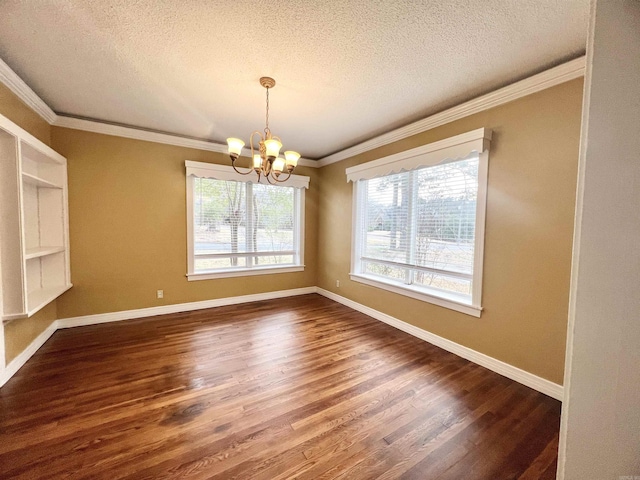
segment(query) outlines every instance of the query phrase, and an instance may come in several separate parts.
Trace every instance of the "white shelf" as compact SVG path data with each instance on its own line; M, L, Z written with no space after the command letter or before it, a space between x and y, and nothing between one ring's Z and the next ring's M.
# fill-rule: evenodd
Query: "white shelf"
M73 285L69 284L67 285L63 285L40 289L28 293L28 305L27 316L29 317L33 315L66 291L70 289Z
M14 320L25 318L27 317L27 316L24 312L20 314L4 315L2 318L2 323L5 324L9 323Z
M28 184L33 185L39 188L51 188L62 189L63 187L31 174L22 171L22 177L24 182Z
M26 249L24 257L27 260L33 259L65 251L65 246L46 246L44 247L39 247Z
M30 317L57 298L63 293L71 288L73 284L63 285L37 290L28 294L29 309L24 313L20 314L7 315L3 316L2 320L5 324L17 319Z

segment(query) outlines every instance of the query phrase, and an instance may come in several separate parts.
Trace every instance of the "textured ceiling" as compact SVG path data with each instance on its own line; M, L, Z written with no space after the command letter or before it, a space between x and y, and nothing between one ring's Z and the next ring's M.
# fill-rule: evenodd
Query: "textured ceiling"
M264 129L264 90L258 83L259 76L273 76L278 84L271 92L271 130L282 138L285 148L300 151L306 158L319 158L581 55L584 51L590 0L433 0L411 1L367 0L350 1L240 0L0 0L0 56L55 112L221 142L231 135L247 139L251 131Z

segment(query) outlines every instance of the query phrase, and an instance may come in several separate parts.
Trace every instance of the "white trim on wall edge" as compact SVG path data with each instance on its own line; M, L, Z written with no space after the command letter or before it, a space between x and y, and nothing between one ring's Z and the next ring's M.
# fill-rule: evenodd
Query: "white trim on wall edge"
M57 115L55 121L51 123L54 126L114 136L182 147L227 154L229 149L227 145L204 140L194 139L173 134L157 132L133 127L102 122L94 120L84 119L61 115ZM317 161L304 158L298 159L298 165L307 167L318 168ZM250 156L250 150L244 148L242 155L248 159Z
M4 62L0 57L0 81L23 102L50 124L54 123L57 117L56 113Z
M221 144L163 133L146 130L120 125L62 115L57 115L56 120L51 124L54 126L85 131L126 138L148 141L152 142L221 153L227 153L227 146Z
M318 287L317 293L330 299L392 326L409 334L477 364L524 385L558 400L563 401L563 386L542 378L511 365L432 333L366 306L331 292Z
M466 117L504 104L580 77L584 76L586 62L584 56L582 56L484 95L412 123L373 138L325 157L317 161L319 167L323 167L374 149L432 129Z
M43 346L48 339L54 334L57 329L57 321L56 320L31 342L31 344L9 363L0 375L0 387L2 387L9 379L15 375L20 368L34 355L39 348Z
M399 329L409 334L477 364L558 400L563 401L563 387L533 374L429 332L420 328L324 289L315 286L300 288L194 302L82 316L56 320L31 343L27 348L11 361L0 375L0 387L8 381L58 329L92 325L209 308L316 293Z
M218 307L273 299L316 293L316 287L305 287L296 289L284 290L216 299L201 301L144 308L124 311L114 312L59 319L57 327L61 329L82 326L99 324L139 318Z

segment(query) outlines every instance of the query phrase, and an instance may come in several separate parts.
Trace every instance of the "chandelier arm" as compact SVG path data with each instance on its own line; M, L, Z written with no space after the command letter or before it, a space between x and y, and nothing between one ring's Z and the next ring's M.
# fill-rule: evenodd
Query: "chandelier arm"
M289 171L287 177L282 180L281 180L277 177L274 178L276 182L281 183L285 182L291 177L292 173L290 172Z
M263 136L261 132L256 130L256 131L253 132L250 137L250 145L251 143L252 155L253 153L254 148L253 143L253 138L256 134L259 136L261 141L264 141L265 138Z
M238 167L235 166L235 162L236 161L232 160L232 167L238 174L243 175L247 175L254 172L253 168L246 172L242 172L236 168Z
M272 185L276 185L277 183L277 179L272 175L265 175L266 180L267 178L268 183ZM273 177L274 177L275 182L272 182L270 178Z

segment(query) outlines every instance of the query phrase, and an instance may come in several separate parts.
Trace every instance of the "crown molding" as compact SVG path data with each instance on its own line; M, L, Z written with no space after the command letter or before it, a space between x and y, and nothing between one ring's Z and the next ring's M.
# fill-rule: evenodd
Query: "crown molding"
M208 141L189 138L171 134L157 132L131 127L107 123L93 120L83 119L62 115L57 115L57 119L53 124L54 126L79 130L114 136L158 143L226 154L228 153L228 149L227 145ZM302 166L307 166L317 168L317 161L300 158L298 164ZM244 148L242 156L249 158L251 153Z
M0 81L8 88L21 100L51 125L56 119L57 115L6 63L0 57Z
M423 132L454 121L504 104L569 81L584 76L585 68L585 57L583 56L560 65L464 103L376 137L318 160L318 167L323 167Z
M227 146L221 144L163 133L91 120L78 118L62 115L58 115L56 120L53 124L53 126L85 131L107 135L171 145L221 153L227 153Z

